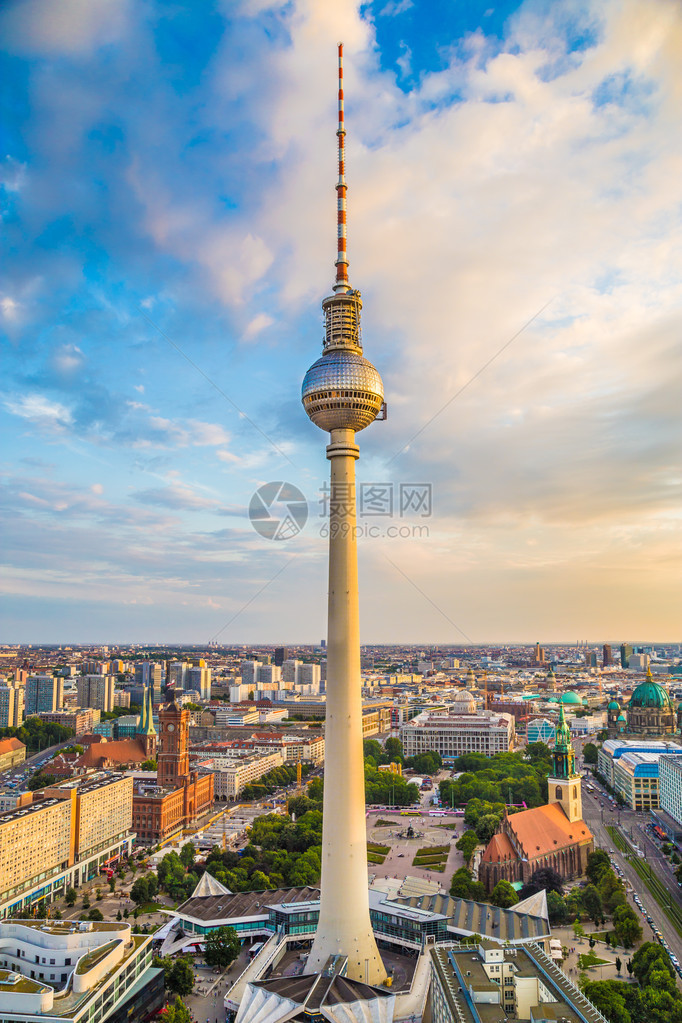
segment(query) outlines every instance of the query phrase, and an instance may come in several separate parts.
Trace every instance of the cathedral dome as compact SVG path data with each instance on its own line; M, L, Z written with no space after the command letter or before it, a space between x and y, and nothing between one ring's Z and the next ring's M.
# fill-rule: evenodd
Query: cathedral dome
M608 705L608 710L611 711L618 711L620 710L620 706L618 702L616 700L612 700Z
M628 710L636 708L659 708L668 711L672 711L672 705L670 697L667 691L660 684L648 679L636 687L628 706Z
M565 705L582 705L582 701L580 696L576 692L572 691L569 691L562 694L559 701Z
M472 714L476 713L476 703L472 694L468 690L460 691L455 698L453 705L454 712L460 714Z

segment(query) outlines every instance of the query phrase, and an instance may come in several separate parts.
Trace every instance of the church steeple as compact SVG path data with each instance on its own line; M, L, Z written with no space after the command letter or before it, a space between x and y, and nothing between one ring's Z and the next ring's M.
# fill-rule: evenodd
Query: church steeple
M556 731L556 737L553 755L553 769L552 774L548 779L549 802L559 802L570 822L582 819L581 780L575 768L575 754L572 746L570 729L565 717L563 703L559 705L559 720Z

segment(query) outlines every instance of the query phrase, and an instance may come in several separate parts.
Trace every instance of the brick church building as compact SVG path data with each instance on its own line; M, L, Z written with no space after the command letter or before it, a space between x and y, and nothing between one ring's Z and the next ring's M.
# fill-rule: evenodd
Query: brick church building
M575 761L569 729L561 704L553 757L553 771L548 780L549 803L544 806L519 812L510 816L506 814L484 852L479 867L479 878L490 891L499 880L527 882L536 869L547 867L554 869L565 879L584 874L589 853L594 850L594 839L582 816L581 780L575 769Z
M156 785L137 780L133 797L133 829L137 834L138 842L146 845L159 843L193 825L212 808L214 800L214 774L189 769L188 741L190 712L176 703L174 693L170 700L159 709L159 732L157 742L157 772Z

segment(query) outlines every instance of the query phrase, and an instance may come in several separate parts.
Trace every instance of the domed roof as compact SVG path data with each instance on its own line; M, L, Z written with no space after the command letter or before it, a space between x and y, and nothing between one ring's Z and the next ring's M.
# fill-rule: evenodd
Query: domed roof
M581 705L582 701L581 697L574 691L569 691L562 694L559 701L565 705L571 704L572 705Z
M472 694L467 690L462 690L456 696L454 702L454 709L456 713L470 713L472 714L476 712L476 703Z
M672 705L670 697L667 691L659 684L648 678L646 681L637 686L628 705L628 709L635 708L659 708L672 711Z
M621 713L618 718L618 721L622 721L625 722L626 720L625 714Z
M608 705L608 710L612 711L619 710L620 710L620 706L618 702L616 700L612 700Z

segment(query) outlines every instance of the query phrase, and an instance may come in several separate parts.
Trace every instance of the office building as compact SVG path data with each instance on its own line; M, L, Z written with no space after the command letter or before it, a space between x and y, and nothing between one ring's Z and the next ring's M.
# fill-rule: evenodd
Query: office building
M671 756L664 754L659 757L659 800L660 816L666 815L671 819L672 827L667 828L669 834L675 833L676 838L682 828L682 759L677 756ZM664 825L670 823L663 820Z
M553 722L545 718L536 718L528 721L526 728L527 743L543 742L547 744L555 740L556 732L556 727Z
M284 764L284 757L281 751L263 754L234 750L231 755L221 755L197 762L197 766L212 772L214 779L214 796L217 801L232 801L238 798L246 785L255 782L268 772Z
M171 689L188 689L187 683L191 666L188 662L178 661L170 662L168 673L168 684Z
M274 655L274 664L277 666L282 667L285 662L288 658L288 651L286 647L275 648Z
M152 703L156 705L161 702L163 688L165 684L165 672L162 663L146 661L140 661L135 663L135 688L140 689L151 686L152 690Z
M608 739L603 743L598 752L597 770L601 777L614 789L616 784L615 771L618 760L627 753L652 754L659 757L665 754L678 755L682 750L682 746L671 740Z
M102 1023L106 1016L107 1023L120 1023L148 1018L160 1009L164 1000L163 971L152 967L151 936L133 934L130 925L124 922L47 921L19 919L0 922L0 1012L3 1023L19 1023L44 1020L58 1020L62 1023Z
M189 670L187 684L187 690L194 690L198 692L201 700L208 702L211 698L211 669L205 666L192 666Z
M114 689L113 696L113 708L130 708L131 696L130 691L124 690Z
M604 644L602 650L602 659L603 667L609 667L614 665L614 659L611 645Z
M631 809L641 813L659 808L659 768L661 757L661 752L639 752L625 751L613 762L613 788ZM678 747L676 751L669 751L665 756L669 760L682 756L682 747Z
M114 705L114 675L88 674L77 679L77 698L79 707L96 709L106 713L111 712Z
M464 689L457 696L450 707L440 711L425 710L400 726L400 736L406 757L410 757L424 752L437 751L446 763L468 752L480 752L490 756L500 752L507 752L512 749L515 732L513 716L506 714L496 714L490 711L478 710L473 695Z
M132 779L115 774L99 773L52 786L38 792L23 794L25 803L0 815L0 917L22 912L44 898L49 902L64 893L67 887L79 887L85 881L97 875L102 865L131 850Z
M60 676L44 675L30 675L26 683L25 716L40 716L44 713L63 709L63 680Z
M627 669L629 665L629 659L633 652L633 646L626 644L622 644L620 647L620 660L621 668Z
M93 708L82 708L74 711L62 710L41 715L43 721L48 722L56 723L73 730L76 736L84 734L91 733L93 729L100 721L101 711Z

